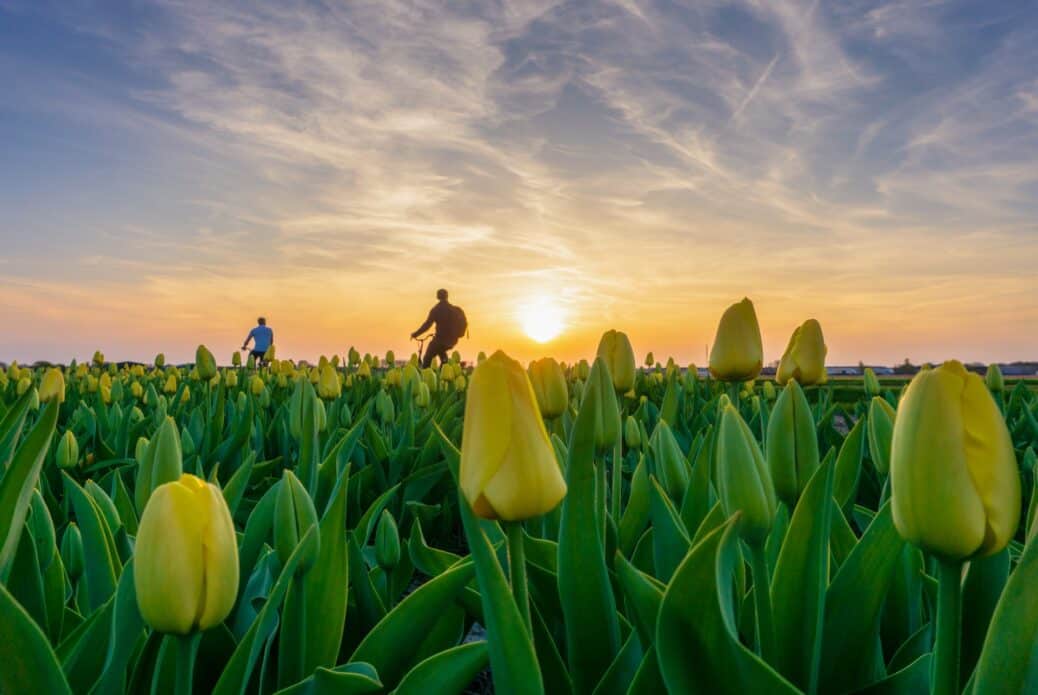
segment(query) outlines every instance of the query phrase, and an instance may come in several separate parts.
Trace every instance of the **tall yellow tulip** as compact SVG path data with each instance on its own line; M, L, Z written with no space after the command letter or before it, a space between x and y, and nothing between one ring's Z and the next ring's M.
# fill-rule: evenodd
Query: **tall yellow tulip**
M543 422L529 378L520 364L498 350L473 371L465 408L460 468L460 487L475 513L484 518L517 521L543 514L555 508L566 494L566 488Z
M66 393L64 376L60 370L56 368L51 368L46 371L43 377L39 391L39 396L40 402L45 403L51 400L56 399L59 404L64 402Z
M602 358L608 368L616 393L622 393L629 391L634 386L636 366L635 357L629 339L625 333L614 330L609 330L602 335L597 350L597 356Z
M201 380L208 381L217 375L217 366L214 357L205 345L199 345L196 351L196 362L195 367Z
M553 358L548 357L532 362L529 368L529 376L542 416L549 419L556 418L564 413L568 405L569 396L565 377L560 366Z
M784 385L791 379L795 380L801 385L824 384L827 380L827 373L825 367L825 359L827 350L819 321L810 318L795 330L780 361L775 380Z
M1004 421L983 379L952 360L936 369L920 372L909 385L897 411L892 438L890 467L893 519L902 538L930 552L951 560L995 554L1005 547L1017 529L1020 512L1021 484L1011 439Z
M761 335L753 304L747 297L730 307L722 315L710 354L709 367L711 374L716 378L723 381L743 381L757 378L763 366L763 352Z
M228 507L220 490L216 486L189 474L184 474L176 481L164 484L155 489L142 515L136 540L134 559L134 577L138 606L145 621L157 631L184 635L218 625L227 617L236 600L239 580L238 551L234 527Z

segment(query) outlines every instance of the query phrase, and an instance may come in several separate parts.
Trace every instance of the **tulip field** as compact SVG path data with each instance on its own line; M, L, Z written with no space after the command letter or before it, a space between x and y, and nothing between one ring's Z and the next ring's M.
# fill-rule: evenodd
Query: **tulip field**
M28 367L11 364L0 375L0 694L25 693L531 693L1038 693L1038 543L1035 536L1038 386L1026 380L1008 381L993 367L984 378L951 361L907 379L826 379L823 328L813 319L796 328L774 377L762 376L761 339L752 303L743 299L721 317L707 371L637 358L624 332L605 332L593 358L565 365L548 357L523 366L502 352L422 370L416 360L363 356L353 349L310 366L269 355L265 365L235 358L222 368L203 345L192 364L113 364L98 352L89 363Z

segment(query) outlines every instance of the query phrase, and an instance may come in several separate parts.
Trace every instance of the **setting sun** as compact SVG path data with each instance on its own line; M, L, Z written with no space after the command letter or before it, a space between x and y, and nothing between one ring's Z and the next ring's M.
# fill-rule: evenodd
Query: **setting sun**
M564 314L560 307L546 297L538 297L520 306L518 313L518 318L523 330L527 336L539 343L546 343L561 334L565 327L564 322Z

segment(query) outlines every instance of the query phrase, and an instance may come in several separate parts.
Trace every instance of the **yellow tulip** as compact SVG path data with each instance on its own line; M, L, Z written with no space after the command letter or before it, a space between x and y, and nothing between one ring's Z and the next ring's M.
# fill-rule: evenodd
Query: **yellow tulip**
M74 468L77 464L79 459L79 449L78 442L74 434L71 430L67 430L59 441L55 455L55 459L59 468L64 469Z
M208 381L214 378L217 374L217 366L214 357L205 345L199 345L196 350L195 368L200 379L204 381Z
M710 354L709 369L714 378L724 381L743 381L757 378L763 365L763 353L762 342L758 323L753 304L747 297L730 307L722 315Z
M326 362L325 366L321 369L317 386L317 391L320 398L329 399L337 399L341 394L341 386L336 369L331 364Z
M414 401L417 406L423 408L428 407L431 401L431 394L428 385L424 382L419 382L414 394Z
M94 364L99 366L104 364L105 360L104 354L99 350L94 353L92 360Z
M474 512L483 518L516 521L538 516L554 509L566 494L566 487L546 431L529 378L520 364L498 350L474 370L465 408L460 468L460 487Z
M163 392L169 394L174 394L177 389L177 381L175 377L171 375L164 384L163 388Z
M549 419L553 419L561 415L568 406L569 397L565 378L561 368L555 360L549 357L532 362L529 368L529 376L542 416Z
M264 354L264 360L269 363L273 361L276 357L276 346L272 343Z
M636 368L634 353L626 333L610 330L602 335L597 350L597 356L602 358L608 368L616 393L623 393L631 389L634 385Z
M229 388L233 388L236 387L238 382L237 373L233 371L228 371L224 373L223 377L225 385Z
M155 367L160 368L160 369L165 366L165 357L163 353L160 353L155 356L154 363Z
M216 486L189 474L183 474L178 480L158 486L148 501L139 525L134 554L134 577L138 606L145 621L159 632L187 635L196 630L205 630L222 623L235 603L239 580L238 551L234 527L228 507L220 490Z
M793 378L801 385L824 384L827 380L827 373L824 365L827 350L820 325L816 319L809 319L795 330L780 361L775 380L783 385Z
M253 395L258 397L263 393L265 386L263 379L255 374L250 380L250 390Z
M369 364L366 362L361 362L356 371L356 375L361 378L371 378L371 370Z
M142 386L139 382L135 381L131 383L130 388L131 394L135 399L139 399L143 396L144 390Z
M56 368L51 368L46 371L40 385L39 394L39 398L42 404L56 399L57 403L63 403L65 399L66 393L64 376L60 370Z
M1003 375L998 364L993 363L988 366L985 378L986 384L990 391L995 392L1000 392L1004 390L1005 386Z
M890 470L892 507L895 525L903 538L929 552L952 560L991 555L1005 547L1016 531L1020 515L1021 485L1012 443L1006 424L982 378L967 371L960 362L950 361L935 369L921 372L911 381L897 410L892 439Z

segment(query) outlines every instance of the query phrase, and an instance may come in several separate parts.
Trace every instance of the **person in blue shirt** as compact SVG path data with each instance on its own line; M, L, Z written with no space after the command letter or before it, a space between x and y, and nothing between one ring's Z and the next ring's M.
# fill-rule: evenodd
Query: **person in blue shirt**
M266 325L266 319L262 317L257 318L258 325L250 331L242 346L242 350L247 350L250 341L254 341L250 355L258 361L262 361L266 353L273 343L273 332L271 328Z

